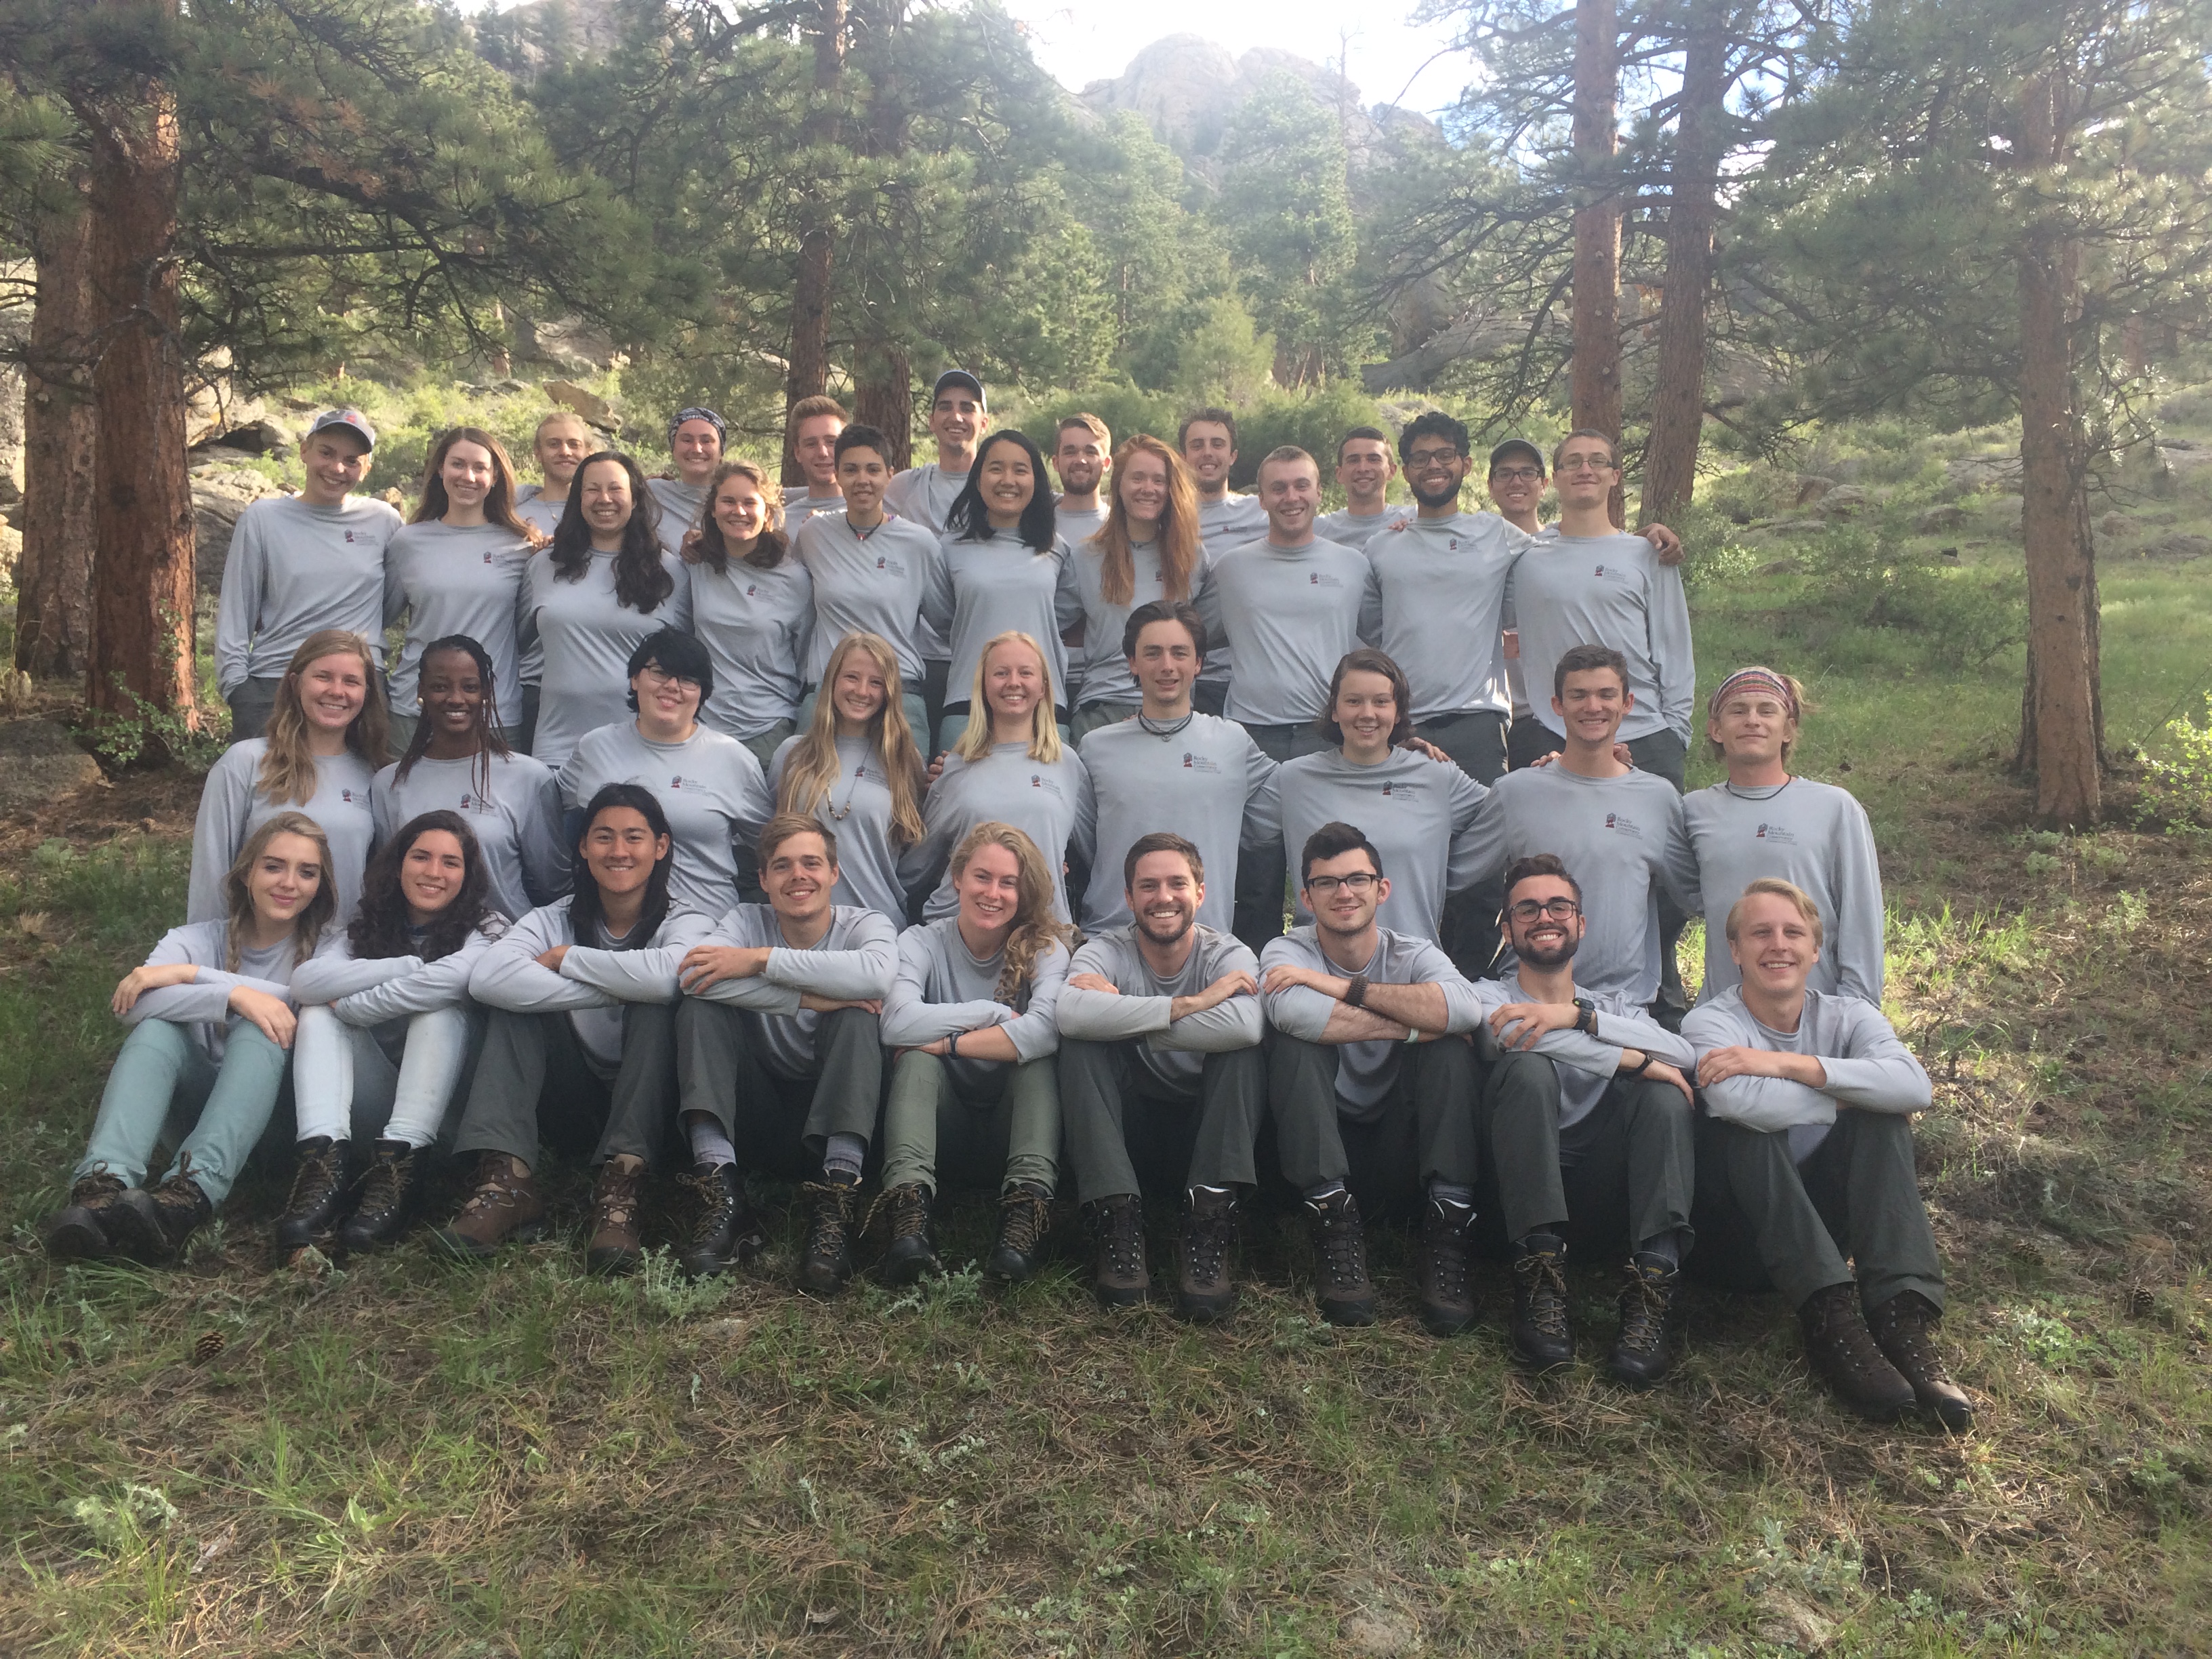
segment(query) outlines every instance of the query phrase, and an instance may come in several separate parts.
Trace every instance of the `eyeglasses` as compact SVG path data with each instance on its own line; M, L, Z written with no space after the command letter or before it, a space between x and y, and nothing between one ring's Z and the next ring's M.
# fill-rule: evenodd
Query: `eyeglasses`
M1571 456L1560 459L1557 470L1563 474L1587 472L1601 472L1613 470L1614 465L1610 459L1591 456Z
M1356 893L1364 893L1376 885L1381 878L1370 872L1357 872L1345 877L1321 876L1309 878L1306 885L1316 896L1327 898L1343 888Z
M1456 450L1448 449L1417 450L1407 455L1407 467L1415 468L1451 465L1457 458Z
M641 669L641 677L658 683L671 684L696 690L699 688L701 682L696 677L671 672L656 663L648 663Z
M1578 901L1570 897L1557 897L1546 901L1524 900L1515 902L1509 908L1513 920L1527 924L1544 916L1560 922L1571 920L1582 912Z
M1491 474L1493 481L1511 483L1526 483L1540 482L1544 476L1540 470L1532 467L1500 468Z

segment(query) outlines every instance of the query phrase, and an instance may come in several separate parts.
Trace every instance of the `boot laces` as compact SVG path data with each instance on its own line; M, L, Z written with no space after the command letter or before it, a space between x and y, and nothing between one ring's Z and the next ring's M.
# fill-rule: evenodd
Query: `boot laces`
M396 1209L401 1202L403 1193L412 1168L416 1149L410 1146L398 1153L378 1156L372 1163L364 1178L360 1214L380 1215Z
M854 1193L851 1188L836 1182L812 1182L801 1187L802 1194L810 1203L810 1224L804 1253L810 1258L826 1259L837 1257L846 1247Z
M1104 1212L1101 1231L1109 1268L1115 1276L1127 1279L1139 1277L1144 1272L1141 1212L1134 1202L1109 1206Z
M510 1161L501 1157L496 1163L488 1160L480 1168L474 1189L463 1206L463 1213L483 1212L516 1203L520 1199L522 1189L512 1176Z
M1366 1281L1363 1238L1359 1226L1340 1213L1326 1217L1322 1225L1320 1243L1324 1270L1334 1285L1356 1288Z
M683 1172L677 1176L677 1184L690 1194L696 1210L693 1228L693 1243L702 1244L713 1239L738 1208L738 1194L723 1181L719 1165L714 1170Z
M1856 1297L1850 1286L1839 1286L1823 1295L1816 1316L1816 1331L1833 1360L1855 1378L1870 1376L1890 1364L1876 1343L1858 1310Z
M1526 1304L1528 1322L1547 1337L1565 1340L1568 1334L1566 1285L1559 1259L1550 1252L1533 1251L1516 1259L1513 1266Z
M1186 1224L1186 1246L1194 1278L1204 1281L1219 1278L1233 1233L1233 1212L1225 1207L1205 1212L1193 1207Z
M602 1170L593 1196L597 1224L601 1228L629 1228L635 1224L642 1176L642 1170L621 1170L611 1163Z
M320 1147L302 1152L287 1206L288 1213L298 1214L325 1202L337 1187L338 1170L338 1142L333 1139Z
M204 1197L192 1173L192 1158L190 1151L180 1153L176 1169L149 1194L162 1209L197 1220Z
M1894 1352L1895 1358L1903 1362L1904 1368L1928 1382L1948 1382L1950 1377L1930 1338L1929 1322L1913 1310L1899 1306L1907 1292L1893 1297L1876 1310L1875 1317L1884 1349Z
M1663 1343L1666 1316L1672 1299L1665 1276L1644 1271L1632 1264L1620 1297L1620 1346L1634 1352L1645 1352L1656 1351Z
M1048 1206L1044 1199L1023 1188L1002 1195L1000 1242L1004 1246L1024 1255L1033 1250L1043 1236L1048 1219Z
M1465 1235L1462 1228L1432 1210L1425 1242L1433 1288L1440 1297L1455 1301L1466 1295L1468 1283L1468 1264Z

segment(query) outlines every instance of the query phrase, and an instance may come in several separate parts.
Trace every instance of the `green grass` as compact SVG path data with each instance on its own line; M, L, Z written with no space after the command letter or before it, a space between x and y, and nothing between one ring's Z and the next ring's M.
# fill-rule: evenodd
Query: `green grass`
M1790 1319L1774 1299L1691 1296L1688 1358L1666 1388L1634 1397L1577 1371L1533 1387L1505 1362L1501 1274L1484 1269L1485 1319L1469 1339L1440 1346L1412 1322L1402 1237L1377 1237L1385 1322L1340 1334L1316 1322L1303 1242L1267 1218L1248 1227L1245 1306L1226 1334L1093 1308L1072 1261L1003 1297L963 1273L911 1295L866 1285L825 1308L781 1288L794 1238L787 1218L762 1271L695 1290L665 1268L613 1285L583 1277L573 1235L470 1273L411 1249L343 1272L269 1270L264 1181L178 1273L47 1265L26 1229L61 1194L117 1037L105 993L181 901L183 848L134 832L27 848L0 878L0 1143L15 1237L0 1267L0 1651L64 1654L908 1655L1750 1654L1807 1648L1861 1655L2183 1653L2212 1642L2212 1394L2207 1394L2211 886L2200 837L2134 831L2038 839L2004 770L2019 701L2016 650L1976 667L1934 661L1909 631L1834 629L1808 647L1789 616L1808 578L1755 568L1695 598L1706 677L1753 659L1804 672L1820 702L1802 760L1869 800L1892 886L1891 1009L1936 1078L1936 1109L1920 1127L1923 1176L1954 1282L1945 1339L1982 1414L1971 1437L1858 1425L1806 1378ZM2207 563L2112 559L2106 573L2106 707L2116 741L2152 727L2212 660ZM1592 1271L1575 1283L1586 1347L1603 1345L1609 1279ZM978 1255L989 1217L969 1200L951 1212L950 1254Z

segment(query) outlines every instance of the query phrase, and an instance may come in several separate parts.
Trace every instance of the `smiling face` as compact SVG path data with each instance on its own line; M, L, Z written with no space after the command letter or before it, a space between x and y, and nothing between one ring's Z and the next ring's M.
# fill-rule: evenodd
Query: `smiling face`
M775 913L787 921L809 924L831 908L839 870L821 835L802 833L787 836L774 848L763 864L760 879Z
M888 681L882 668L868 652L858 649L847 653L833 678L831 693L833 708L841 720L852 728L863 728L887 706L889 690Z
M836 439L847 423L835 414L808 416L799 423L793 439L795 454L805 476L811 495L833 495L837 494L837 474L835 451Z
M1294 542L1310 534L1319 504L1319 482L1317 471L1310 460L1263 463L1258 482L1258 495L1269 520L1272 537L1279 541Z
M1601 439L1583 437L1570 440L1556 459L1556 480L1562 507L1569 508L1589 508L1604 506L1620 477L1610 446Z
M1174 707L1185 698L1204 665L1189 629L1180 622L1170 620L1149 623L1139 632L1134 653L1128 659L1133 676L1157 704Z
M1382 502L1389 483L1396 465L1386 444L1376 439L1351 438L1341 443L1336 472L1337 481L1352 502Z
M1129 456L1120 471L1115 487L1127 520L1138 539L1150 539L1165 510L1170 493L1168 468L1164 459L1155 453L1141 451Z
M629 683L637 699L641 726L667 732L684 731L694 723L702 698L702 688L697 680L669 672L656 662L647 662Z
M680 423L671 438L672 455L680 480L696 488L705 486L722 459L722 436L711 422L696 417Z
M302 446L301 459L307 479L301 495L311 506L337 507L365 477L370 464L370 451L362 438L352 431L333 428L313 434Z
M271 837L246 877L247 890L256 917L273 926L289 926L312 903L323 881L322 857L316 842L304 836L282 832Z
M885 458L872 447L857 445L848 448L836 462L836 476L849 510L870 515L879 510L884 492L891 475Z
M983 672L986 702L994 716L1028 721L1045 696L1046 672L1036 649L1016 641L994 647L984 659Z
M1455 502L1473 465L1471 457L1461 455L1450 438L1426 434L1417 438L1407 453L1407 476L1408 487L1420 506L1433 509Z
M368 674L361 655L348 652L313 659L299 672L297 687L304 716L311 732L342 735L362 711L368 693Z
M1390 884L1376 873L1372 858L1363 849L1358 848L1334 857L1314 860L1305 876L1302 898L1321 931L1347 937L1358 935L1372 926L1378 906L1388 896Z
M1787 999L1802 993L1820 952L1813 926L1790 899L1777 893L1754 893L1743 897L1736 909L1734 930L1728 941L1730 955L1746 981L1771 996Z
M1237 455L1229 428L1217 422L1192 421L1185 433L1182 447L1184 459L1191 471L1201 494L1216 495L1225 489L1227 477Z
M420 927L450 906L460 892L467 873L465 855L459 839L448 830L429 830L416 837L402 859L398 884L412 923Z
M439 472L451 507L480 510L495 481L495 471L492 454L483 445L469 441L457 441L447 448Z
M1553 699L1553 709L1562 717L1569 736L1592 745L1610 746L1626 714L1633 707L1633 697L1626 690L1619 673L1609 666L1568 672L1561 682L1561 692Z
M1708 720L1708 737L1721 745L1726 759L1739 763L1781 763L1798 734L1797 722L1790 716L1787 702L1774 692L1753 687L1731 693Z
M1488 477L1488 492L1502 515L1516 523L1535 520L1547 484L1542 463L1534 455L1515 451L1501 458Z
M1191 932L1204 901L1204 885L1194 877L1188 859L1181 852L1164 850L1147 854L1138 860L1125 895L1138 927L1146 939L1161 946L1176 944Z
M463 651L450 648L426 654L422 663L419 684L419 703L436 734L471 738L482 732L487 690L475 659Z
M1331 715L1343 732L1346 750L1370 754L1387 750L1399 715L1396 692L1387 675L1357 669L1342 676Z
M991 442L976 465L977 488L994 528L1012 528L1018 525L1022 514L1034 499L1038 482L1031 461L1020 445L1004 440Z
M755 540L767 523L768 502L756 481L740 473L728 476L716 487L712 505L713 518L728 544L743 547Z
M1548 971L1572 958L1587 927L1571 884L1558 875L1536 875L1516 884L1505 897L1509 942L1522 963Z
M536 435L532 448L544 480L543 487L546 494L566 494L577 468L592 447L590 430L579 417L548 422Z
M968 931L987 935L1000 934L1012 925L1019 911L1020 862L1012 849L995 842L986 842L976 849L954 881L960 920Z
M603 459L591 462L583 468L580 480L581 509L585 521L596 541L618 542L634 512L635 507L628 469L615 460Z
M1085 426L1068 426L1058 432L1053 463L1063 493L1086 495L1097 489L1110 463L1105 441Z
M930 430L942 449L954 457L971 455L978 440L989 426L989 419L975 392L968 387L949 385L934 400L929 419Z
M642 890L650 881L655 865L670 853L670 837L656 835L642 813L629 806L605 807L591 820L581 840L580 853L588 871L604 895L623 895Z

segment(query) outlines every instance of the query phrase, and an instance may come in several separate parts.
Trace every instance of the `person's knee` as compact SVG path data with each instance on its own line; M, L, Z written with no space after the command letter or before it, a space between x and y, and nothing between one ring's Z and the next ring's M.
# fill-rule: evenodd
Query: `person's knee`
M1639 1118L1656 1121L1669 1127L1678 1127L1685 1135L1694 1133L1695 1117L1691 1100L1671 1084L1655 1080L1640 1080L1634 1090L1634 1108Z
M1559 1108L1559 1089L1556 1067L1547 1056L1515 1051L1499 1055L1490 1063L1484 1083L1484 1094L1494 1109L1510 1106Z

